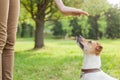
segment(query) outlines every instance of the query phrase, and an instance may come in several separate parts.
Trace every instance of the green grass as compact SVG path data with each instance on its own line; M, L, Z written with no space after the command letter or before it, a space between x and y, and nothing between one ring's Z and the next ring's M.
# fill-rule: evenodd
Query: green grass
M45 42L45 47L39 50L32 50L32 49L34 46L34 41L31 39L18 39L15 46L15 61L14 76L14 80L79 80L80 73L80 69L82 64L83 56L82 57L82 52L78 46L76 45L76 41L74 40L62 40L46 39ZM120 39L116 40L100 40L100 41L104 47L101 57L102 59L102 67L103 71L104 71L110 75L120 79Z

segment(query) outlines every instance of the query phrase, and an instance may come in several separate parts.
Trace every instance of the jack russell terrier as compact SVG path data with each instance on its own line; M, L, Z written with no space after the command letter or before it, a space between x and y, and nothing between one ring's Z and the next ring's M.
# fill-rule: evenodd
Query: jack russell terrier
M81 80L118 80L116 79L112 77L111 77L105 73L100 69L101 65L100 53L103 47L97 42L95 41L91 41L87 40L81 36L77 37L77 42L80 47L83 51L84 52L84 56L83 65L81 71L82 71Z

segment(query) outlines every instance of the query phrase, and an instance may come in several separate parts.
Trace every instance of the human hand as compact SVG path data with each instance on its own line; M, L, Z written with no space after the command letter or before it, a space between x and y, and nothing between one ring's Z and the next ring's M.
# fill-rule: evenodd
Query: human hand
M83 10L71 7L68 7L63 4L62 0L55 0L55 2L57 5L59 9L63 14L68 15L79 16L83 14L84 15L89 16L88 12L84 11Z
M78 16L82 15L89 16L88 12L84 11L80 9L69 7L65 6L60 9L60 10L63 14L68 15Z

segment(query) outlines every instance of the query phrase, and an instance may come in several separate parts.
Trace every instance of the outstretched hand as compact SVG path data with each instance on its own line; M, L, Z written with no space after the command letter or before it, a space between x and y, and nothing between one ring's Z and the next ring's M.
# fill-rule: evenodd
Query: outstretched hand
M57 5L59 9L63 14L68 15L79 16L83 14L84 15L89 16L88 12L84 11L83 10L71 7L68 7L63 4L62 0L55 0L55 2Z
M88 12L84 11L80 9L69 7L64 6L62 9L59 10L64 14L67 15L79 16L82 15L89 16Z

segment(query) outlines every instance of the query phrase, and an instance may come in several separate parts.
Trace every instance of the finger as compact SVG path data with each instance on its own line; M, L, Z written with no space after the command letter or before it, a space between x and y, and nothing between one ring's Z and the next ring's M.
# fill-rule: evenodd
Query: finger
M72 15L79 16L79 18L82 14L88 16L90 15L88 13L84 13L78 12L76 13L75 13Z
M79 14L83 14L84 15L89 16L89 13L80 9L78 11Z
M84 11L81 13L84 15L89 16L89 13Z

